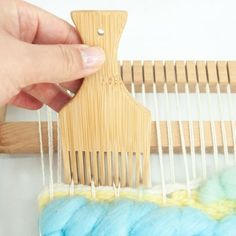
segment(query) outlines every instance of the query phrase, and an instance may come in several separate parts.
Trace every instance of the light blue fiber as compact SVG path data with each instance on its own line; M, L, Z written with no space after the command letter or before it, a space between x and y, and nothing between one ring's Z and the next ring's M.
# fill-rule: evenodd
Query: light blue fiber
M124 236L128 235L129 228L128 227L129 216L131 211L134 206L135 202L130 200L117 200L111 204L109 209L106 214L101 220L94 228L90 234L92 236L105 236L109 235L116 236Z
M77 236L79 231L79 233L82 236L88 235L98 223L102 220L106 213L107 209L109 205L104 203L99 204L95 202L92 202L84 206L78 211L74 214L72 219L65 225L64 230L64 235L67 236Z
M148 217L149 213L154 210L157 210L159 208L156 204L148 202L136 202L133 206L132 210L130 211L129 220L127 223L127 224L129 228L129 234L132 231L133 227L141 221L142 221L143 217Z
M80 197L70 197L68 198L64 198L58 199L53 201L44 208L43 210L40 218L41 232L42 235L49 235L50 233L54 233L54 234L58 231L62 230L64 226L73 215L76 212L78 212L79 208L87 203L87 199Z
M226 198L232 200L236 200L236 168L234 167L235 168L231 168L226 171L223 172L220 176L221 185L223 186L225 192Z
M141 202L124 199L119 200L109 203L99 202L86 200L81 197L70 197L62 199L56 200L49 203L42 213L40 223L42 236L130 236L147 236L151 235L166 236L232 236L236 235L236 215L229 216L220 221L212 219L202 211L191 207L159 207L155 204L145 202Z
M204 183L202 187L201 187L199 192L201 201L206 204L215 202L221 200L225 198L225 192L222 186L221 187L220 178L217 176L210 179L205 183Z
M213 177L208 180L200 187L199 192L200 200L204 203L213 203L222 200L236 200L236 167L232 167L232 168L226 170Z
M161 208L155 209L145 216L140 219L139 223L133 226L133 230L130 232L130 236L145 236L150 235L167 236L171 236L176 235L177 231L177 226L179 225L180 219L180 213L178 209L179 208L169 207L164 207L166 208Z
M40 218L40 227L42 236L150 236L154 235L161 236L236 236L236 213L228 216L221 220L217 221L211 218L201 210L190 207L161 207L154 203L137 201L126 199L119 199L112 202L102 202L87 200L83 197L72 197L62 198L49 202L47 206L42 211ZM200 200L205 203L214 203L220 200L228 199L232 200L236 200L236 169L235 167L221 173L217 176L214 176L203 184L199 191Z
M209 236L213 236L214 229L217 223L208 216L201 211L200 210L188 207L182 207L184 208L180 208L181 215L178 229L178 233L175 235L182 236L188 236L189 234L194 235Z
M47 236L64 236L64 234L60 229L60 231L49 233L51 234L47 234Z
M236 217L235 215L231 215L231 216L226 217L217 224L219 225L215 228L215 232L214 236L235 236L236 234Z

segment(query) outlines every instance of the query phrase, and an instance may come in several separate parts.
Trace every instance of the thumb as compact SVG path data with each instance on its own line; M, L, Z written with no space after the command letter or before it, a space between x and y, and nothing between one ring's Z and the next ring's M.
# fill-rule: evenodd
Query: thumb
M101 66L105 60L105 56L104 52L101 48L95 47L89 47L85 45L77 45L30 45L30 66L25 77L24 86L26 86L37 83L58 83L75 80L89 75L96 72Z

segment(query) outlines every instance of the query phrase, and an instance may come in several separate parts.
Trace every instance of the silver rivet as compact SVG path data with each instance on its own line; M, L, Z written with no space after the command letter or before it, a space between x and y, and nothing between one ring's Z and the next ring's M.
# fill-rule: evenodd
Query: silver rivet
M105 32L104 29L100 28L97 30L98 35L103 36Z

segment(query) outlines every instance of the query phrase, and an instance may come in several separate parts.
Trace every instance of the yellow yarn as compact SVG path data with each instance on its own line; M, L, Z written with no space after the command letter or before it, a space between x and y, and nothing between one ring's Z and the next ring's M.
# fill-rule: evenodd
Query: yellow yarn
M233 213L236 211L236 202L229 200L223 200L216 203L206 204L201 203L199 200L198 191L192 191L190 197L187 191L178 191L174 192L167 197L164 202L162 196L151 193L146 193L146 192L141 195L138 191L132 191L125 189L119 192L119 197L122 198L130 199L138 201L147 201L155 203L161 206L177 206L181 207L184 206L188 206L202 210L204 212L216 220L224 218L224 217ZM83 196L91 200L96 201L112 201L117 199L112 188L108 189L100 189L96 190L96 195L94 196L92 195L91 190L86 189L84 190L78 189L74 191L73 196ZM39 207L42 208L50 201L50 197L47 191L39 195ZM62 191L54 191L54 198L65 197L69 195L67 191L60 190Z

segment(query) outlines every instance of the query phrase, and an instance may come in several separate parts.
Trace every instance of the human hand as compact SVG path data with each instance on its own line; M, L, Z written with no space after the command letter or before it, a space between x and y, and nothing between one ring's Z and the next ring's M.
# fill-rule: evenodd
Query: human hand
M97 71L104 61L104 53L102 49L94 47L89 47L81 44L81 40L74 28L64 21L34 6L19 0L0 0L0 99L0 105L11 104L30 109L37 109L46 104L58 112L71 98L65 91L65 88L73 92L77 91L83 82L79 79Z

